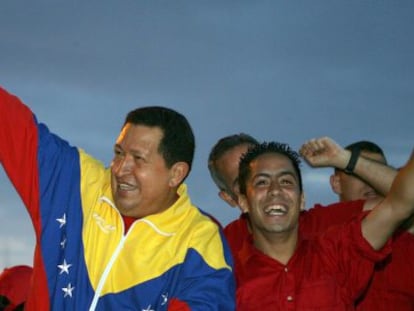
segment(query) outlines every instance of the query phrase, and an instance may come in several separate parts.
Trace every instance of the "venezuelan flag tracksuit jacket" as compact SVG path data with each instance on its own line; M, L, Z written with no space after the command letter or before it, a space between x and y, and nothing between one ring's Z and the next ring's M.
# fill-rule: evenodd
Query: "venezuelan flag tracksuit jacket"
M179 187L179 198L175 204L164 212L137 220L125 235L123 220L113 203L110 185L110 172L101 163L50 132L46 126L36 121L36 117L19 99L0 88L0 160L30 214L36 234L33 283L26 306L28 310L194 310L234 310L234 281L232 271L232 261L229 250L217 225L191 204L185 185Z

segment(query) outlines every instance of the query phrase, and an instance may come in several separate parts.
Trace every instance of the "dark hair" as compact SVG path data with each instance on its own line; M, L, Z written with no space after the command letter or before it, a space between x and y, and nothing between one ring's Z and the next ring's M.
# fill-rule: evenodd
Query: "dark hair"
M248 149L247 153L243 155L240 162L239 169L239 186L241 194L246 194L246 183L251 174L250 163L254 160L261 155L269 153L273 153L280 154L287 157L291 162L298 177L300 193L303 191L302 178L300 170L300 164L301 162L299 154L297 152L290 148L288 144L276 142L263 142Z
M231 191L230 189L226 189L227 187L222 177L217 170L216 163L225 153L234 148L243 145L254 145L259 143L256 139L249 135L244 133L240 133L223 137L214 145L210 152L208 159L208 168L211 176L213 180L220 189L220 190Z
M189 171L191 170L195 147L195 138L191 127L187 119L181 114L171 109L158 106L152 106L135 109L129 112L126 117L124 124L130 123L136 125L142 125L150 127L157 127L161 129L163 133L163 136L159 144L158 152L162 155L166 163L167 167L169 167L178 162L186 162L189 166Z
M383 156L386 163L385 155L382 149L376 144L370 141L362 140L363 141L358 141L351 144L345 147L345 149L346 149L352 152L352 151L357 150L374 153L379 154Z
M382 156L384 160L384 164L388 164L384 153L382 149L376 144L370 141L365 140L361 140L350 144L344 148L344 149L348 150L352 152L359 150L361 152L368 152L378 154ZM345 171L336 167L334 169L335 173L339 172L343 172Z

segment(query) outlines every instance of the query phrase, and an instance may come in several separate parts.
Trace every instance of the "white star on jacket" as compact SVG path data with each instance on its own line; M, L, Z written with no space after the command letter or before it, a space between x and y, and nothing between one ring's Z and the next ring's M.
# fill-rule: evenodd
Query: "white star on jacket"
M60 269L59 275L61 275L65 272L68 276L69 274L69 268L73 265L67 263L66 259L64 259L62 264L56 266ZM71 299L73 296L73 292L75 288L71 283L67 283L69 284L67 286L62 288L62 290L64 294L64 298L68 297L68 295ZM61 229L65 226L67 221L66 217L66 213L64 213L61 218L57 218L56 220L59 224L59 229ZM66 238L63 238L63 239L60 243L61 248L64 249L66 245Z
M60 243L62 249L64 249L66 245L66 238L64 238Z
M168 299L168 293L164 294L162 294L162 300L163 300L161 304L161 305L165 305L167 303Z
M72 292L75 288L74 286L73 288L70 282L67 287L62 288L62 290L64 293L64 297L70 296L72 299Z
M66 214L64 213L62 217L63 218L59 218L55 219L59 222L60 225L59 228L62 228L66 223Z
M72 265L73 264L69 264L65 261L67 260L65 258L62 264L57 266L60 270L59 274L60 274L64 273L69 274L69 269Z

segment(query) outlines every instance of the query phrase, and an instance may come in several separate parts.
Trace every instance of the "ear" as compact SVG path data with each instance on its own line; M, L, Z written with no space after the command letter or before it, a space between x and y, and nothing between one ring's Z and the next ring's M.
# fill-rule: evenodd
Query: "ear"
M330 184L333 191L334 192L339 195L340 193L341 195L341 187L340 176L338 174L334 174L330 176Z
M300 211L304 211L306 208L306 203L304 191L303 193L302 191L301 198Z
M179 186L185 178L187 175L189 171L189 165L185 162L177 162L171 167L170 171L170 175L169 186L173 188Z
M238 205L238 204L232 197L232 196L225 191L223 190L221 190L218 194L220 198L230 205L232 207L237 207Z
M249 206L245 195L240 194L238 197L239 203L238 201L239 205L239 206L242 212L244 213L248 213L248 208Z

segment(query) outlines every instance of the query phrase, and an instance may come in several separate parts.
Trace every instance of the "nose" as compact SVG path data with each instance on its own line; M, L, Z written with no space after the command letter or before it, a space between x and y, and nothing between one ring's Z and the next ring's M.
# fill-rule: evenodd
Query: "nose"
M271 182L269 189L269 195L274 196L278 195L281 189L280 185L278 184L280 183L273 181L275 182Z
M130 172L132 168L133 160L132 156L126 155L125 156L119 159L114 160L113 162L112 169L114 174L118 176L121 176Z

